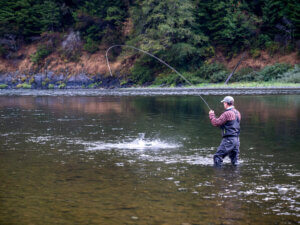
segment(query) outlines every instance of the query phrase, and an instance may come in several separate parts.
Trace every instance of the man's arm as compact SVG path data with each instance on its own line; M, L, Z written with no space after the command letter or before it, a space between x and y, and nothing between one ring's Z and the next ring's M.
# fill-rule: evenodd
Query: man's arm
M214 126L220 126L226 123L228 119L228 112L225 112L218 118L217 119L213 110L210 110L209 113L209 117L211 121L211 124Z

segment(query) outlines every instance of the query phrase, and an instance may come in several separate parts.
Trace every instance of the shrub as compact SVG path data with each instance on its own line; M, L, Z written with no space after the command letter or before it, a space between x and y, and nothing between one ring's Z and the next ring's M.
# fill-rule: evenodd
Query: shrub
M98 85L98 83L92 83L88 85L88 88L92 89L97 87Z
M292 83L300 83L300 64L296 65L295 65L293 69L282 74L280 77L279 81L289 83L287 82Z
M23 84L19 84L15 87L19 88L30 89L31 89L31 84L25 83L21 83Z
M58 87L59 89L63 89L67 86L66 85L65 83L61 83Z
M38 64L42 62L41 61L49 55L50 55L52 51L45 45L42 45L38 47L37 51L33 54L31 56L31 60L34 64Z
M27 79L27 77L26 76L22 76L20 79L22 83L23 82L24 83Z
M257 72L252 69L254 68L248 67L244 68L243 68L238 71L232 76L231 80L236 81L254 81L257 75Z
M154 80L152 75L152 71L146 66L142 65L144 64L136 63L132 69L132 73L131 78L135 83L139 84L143 84L148 82L152 82Z
M3 47L5 46L0 45L0 57L5 57L6 56L8 52L7 48Z
M266 45L266 49L271 56L278 52L279 50L279 43L271 41L267 41L269 42L266 42L265 47Z
M228 72L223 70L221 71L219 71L213 74L209 79L210 82L214 83L225 82L226 77L228 76Z
M48 84L48 89L54 89L54 84Z
M186 72L181 75L186 79L184 79L177 74L178 73L173 73L166 75L167 74L162 74L155 79L154 82L155 85L160 85L175 86L182 85L180 84L187 85L191 85L185 80L187 80L192 84L194 85L205 82L206 81L202 78L198 77L193 73Z
M262 70L259 72L257 78L256 76L256 80L264 81L268 81L276 79L281 77L281 75L291 69L293 67L289 64L282 64L278 63L270 66L267 66Z
M189 82L193 84L193 85L198 84L205 82L207 82L202 78L197 76L196 73L191 73L187 72L182 74ZM184 84L190 85L184 80L184 79L180 77L180 80L182 80ZM178 76L180 75L175 74Z
M0 89L5 89L9 86L5 84L0 84Z
M215 63L209 64L206 63L198 69L195 74L198 77L209 80L210 80L210 77L214 76L212 75L221 71L226 71L228 73L225 66L223 64L219 63Z
M270 37L269 36L265 34L260 34L262 35L259 35L258 39L257 43L258 41L258 46L262 48L265 48L266 47L266 43L271 41Z
M35 80L33 76L29 81L29 84L31 84L35 82Z
M291 53L296 50L295 44L294 46L292 43L290 43L286 46L285 47L285 53L287 54Z
M179 78L177 74L171 73L173 74L161 74L157 77L156 78L153 83L154 85L158 85L175 86L178 82Z
M84 49L85 50L92 54L99 50L97 42L93 41L91 38L87 38L87 40L83 47Z
M261 56L261 54L260 50L255 48L256 49L251 49L250 52L251 57L252 55L252 58L257 58Z

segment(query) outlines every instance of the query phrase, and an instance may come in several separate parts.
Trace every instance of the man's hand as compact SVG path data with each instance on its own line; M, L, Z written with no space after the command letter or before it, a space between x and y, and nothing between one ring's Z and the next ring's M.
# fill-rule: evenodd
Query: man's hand
M210 110L209 113L210 114L214 114L214 110Z

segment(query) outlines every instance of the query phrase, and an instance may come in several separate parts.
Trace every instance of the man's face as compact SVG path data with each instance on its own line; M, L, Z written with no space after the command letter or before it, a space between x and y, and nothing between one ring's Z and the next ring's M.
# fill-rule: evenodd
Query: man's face
M223 102L224 107L226 110L228 106L226 102Z

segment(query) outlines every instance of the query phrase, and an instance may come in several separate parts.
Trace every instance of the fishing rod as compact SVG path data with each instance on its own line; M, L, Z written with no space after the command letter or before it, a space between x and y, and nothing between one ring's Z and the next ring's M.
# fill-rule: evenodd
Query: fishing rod
M191 82L188 80L174 68L168 64L164 61L154 55L150 53L140 49L133 46L127 45L111 45L106 51L106 62L109 69L110 74L112 77L112 72L110 67L108 57L108 53L112 48L117 47L126 47L134 49L150 56L154 58L172 70L184 80L191 86L193 86ZM198 95L206 105L207 106L210 111L211 109L208 104L203 97L199 94Z

